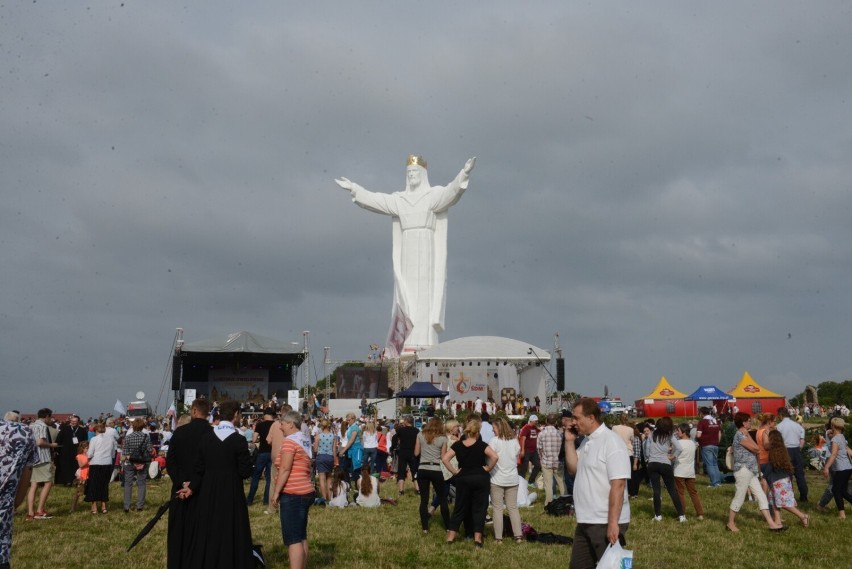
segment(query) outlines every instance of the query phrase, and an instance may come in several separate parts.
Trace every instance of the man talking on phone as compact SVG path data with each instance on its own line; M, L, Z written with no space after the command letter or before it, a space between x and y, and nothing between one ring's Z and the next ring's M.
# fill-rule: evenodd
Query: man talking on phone
M627 499L626 482L631 476L631 466L627 449L622 439L601 422L601 411L596 401L590 398L585 398L576 402L572 411L577 430L565 429L565 465L569 473L575 476L573 497L577 524L569 569L594 569L609 545L620 541L624 545L624 535L628 529L630 518L629 500ZM575 448L574 442L578 435L586 435L579 448Z

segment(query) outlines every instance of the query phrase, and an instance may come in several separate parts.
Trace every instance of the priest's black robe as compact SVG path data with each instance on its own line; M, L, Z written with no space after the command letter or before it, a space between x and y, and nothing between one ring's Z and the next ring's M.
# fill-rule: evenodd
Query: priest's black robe
M71 428L70 424L64 424L60 427L56 441L59 445L55 483L69 485L73 483L75 479L75 474L79 466L76 457L79 443L83 442L88 440L88 431L86 427L79 425ZM77 442L73 442L76 438Z
M251 475L253 469L245 437L237 430L221 441L212 431L204 435L200 443L196 465L196 471L190 484L193 494L188 501L196 501L196 527L192 537L187 567L195 569L254 569L250 522L243 481Z
M211 432L211 427L207 420L194 418L187 424L176 429L171 439L166 459L167 471L172 482L172 498L169 511L169 524L167 537L168 569L184 569L190 566L188 560L190 552L190 535L197 522L196 509L197 502L192 499L180 500L174 498L176 492L183 487L183 482L190 482L195 472L199 446L204 435Z

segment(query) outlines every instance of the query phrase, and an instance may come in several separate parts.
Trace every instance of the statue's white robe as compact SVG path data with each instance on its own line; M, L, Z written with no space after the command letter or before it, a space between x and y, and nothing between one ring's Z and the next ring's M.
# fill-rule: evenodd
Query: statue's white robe
M393 265L395 289L392 313L398 308L411 322L413 326L403 345L406 351L422 349L438 343L438 333L444 330L446 295L447 221L447 210L458 201L468 185L468 178L463 171L447 187L435 186L390 194L370 192L354 183L351 191L353 202L368 210L393 217Z

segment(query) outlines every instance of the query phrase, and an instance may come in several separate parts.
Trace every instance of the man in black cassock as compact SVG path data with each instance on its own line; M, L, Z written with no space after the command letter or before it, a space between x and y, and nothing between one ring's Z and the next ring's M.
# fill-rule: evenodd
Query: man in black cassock
M226 401L219 406L220 423L202 436L199 445L195 471L189 485L178 491L178 497L189 502L195 502L195 528L190 537L189 554L186 567L194 569L253 569L255 565L252 547L251 531L243 481L251 475L253 469L246 440L236 427L241 419L238 402Z
M75 479L75 474L78 468L76 456L79 443L88 440L88 429L80 424L80 418L76 415L72 415L68 423L64 423L60 426L56 441L59 446L55 484L71 485Z
M205 399L195 399L191 407L191 421L175 430L170 442L169 451L166 458L167 471L172 481L172 496L189 484L195 471L199 446L203 436L212 431L208 419L211 404ZM192 535L197 525L196 501L172 499L169 510L169 524L167 537L168 569L184 569L188 567Z

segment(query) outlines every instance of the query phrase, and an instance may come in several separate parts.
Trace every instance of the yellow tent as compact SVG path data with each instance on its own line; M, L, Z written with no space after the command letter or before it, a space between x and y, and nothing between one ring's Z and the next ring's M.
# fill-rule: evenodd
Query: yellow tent
M679 391L671 386L667 379L663 375L653 391L649 394L643 397L642 399L681 399L685 398L687 394Z
M766 389L753 380L748 371L745 371L739 383L731 390L726 393L737 398L784 398L784 396Z

